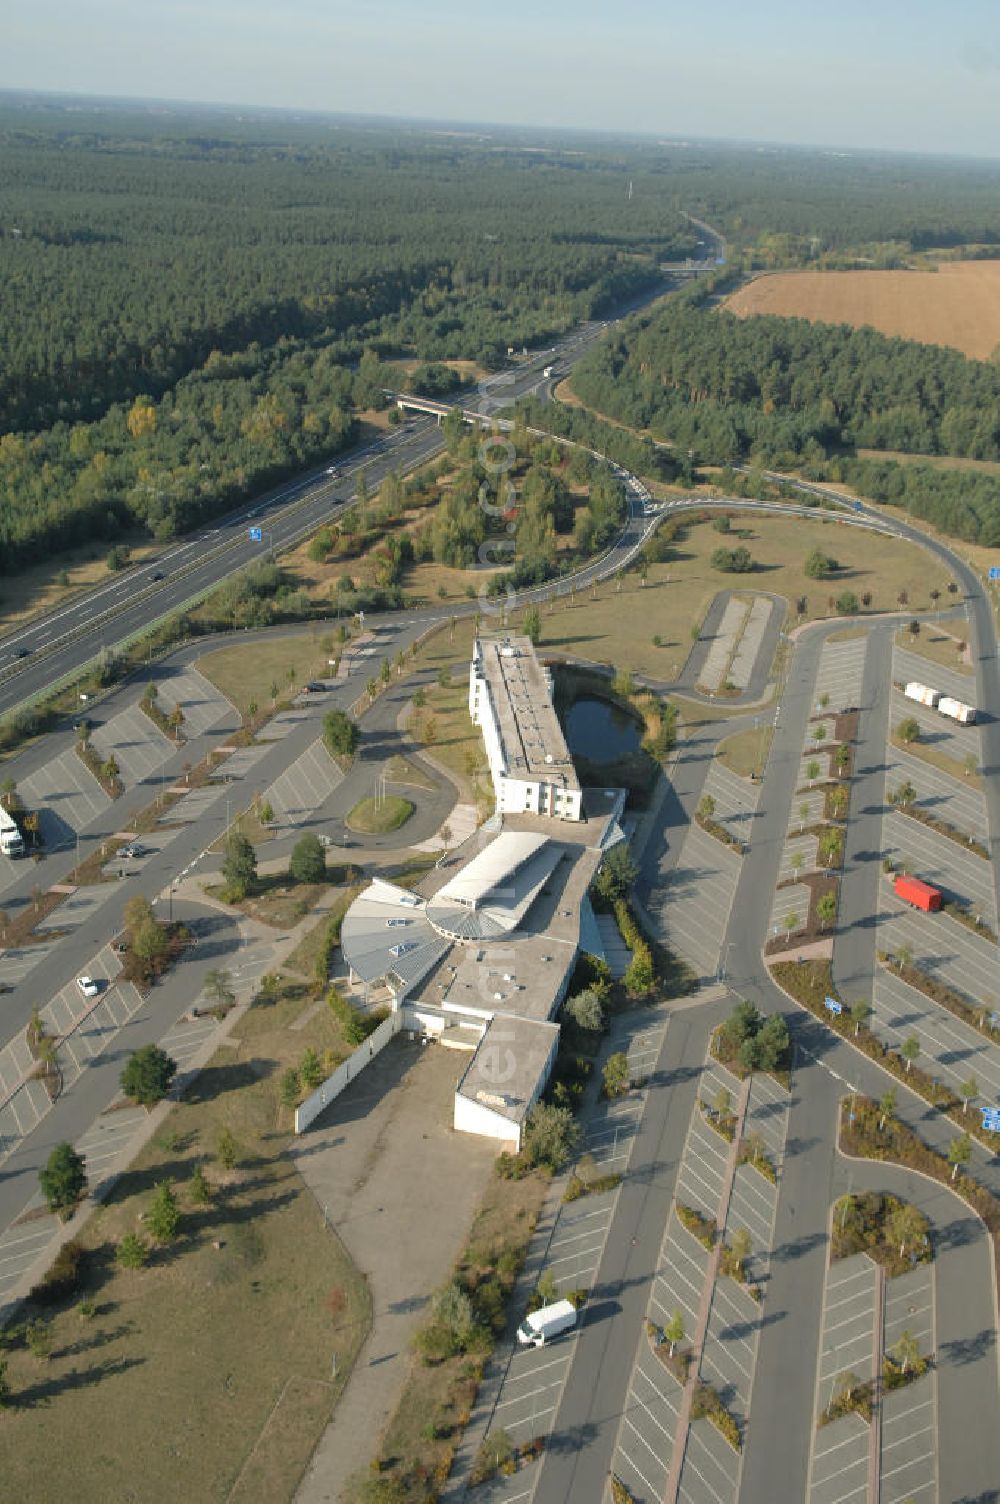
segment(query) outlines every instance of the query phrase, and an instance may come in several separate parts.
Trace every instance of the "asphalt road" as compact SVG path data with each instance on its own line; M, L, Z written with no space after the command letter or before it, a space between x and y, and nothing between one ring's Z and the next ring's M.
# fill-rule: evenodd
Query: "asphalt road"
M617 1207L543 1460L534 1495L536 1504L605 1504L607 1478L639 1338L644 1341L644 1321L700 1073L691 1063L703 1061L712 1028L725 1016L726 1007L719 1003L679 1013L669 1024Z
M214 967L232 971L238 962L241 941L238 924L234 918L201 904L177 903L174 917L186 921L196 938L179 965L151 990L146 1006L127 1023L100 1057L91 1062L69 1092L55 1101L51 1110L4 1164L0 1173L0 1228L5 1229L26 1208L38 1191L38 1173L55 1144L64 1141L76 1142L119 1093L118 1077L128 1056L138 1047L159 1041L170 1027L188 1010L201 991L206 972Z
M338 474L329 478L326 465L246 502L189 538L179 540L153 561L131 569L0 639L0 714L10 711L82 669L105 647L113 648L273 549L278 549L340 515L354 500L358 476L363 468L373 489L392 471L407 471L438 453L444 444L434 419L417 417L361 450L330 457ZM610 321L592 321L572 331L549 350L533 356L523 367L485 380L476 390L461 394L461 405L489 414L528 394L549 395L550 381L542 375L543 368L554 363L564 375L609 328ZM617 311L616 320L659 297L672 286L667 277L664 282ZM249 539L250 525L261 528L261 542Z

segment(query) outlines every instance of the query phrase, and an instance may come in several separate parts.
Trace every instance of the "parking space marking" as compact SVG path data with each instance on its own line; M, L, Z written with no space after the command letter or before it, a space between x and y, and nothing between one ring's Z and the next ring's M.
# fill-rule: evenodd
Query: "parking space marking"
M994 930L996 926L996 908L991 864L952 839L924 825L901 812L889 811L883 821L883 851L901 868L919 874L927 881L944 889L969 904Z
M648 911L665 941L691 965L701 978L716 977L722 944L741 869L741 857L696 825L692 825L686 832L677 865L656 884L649 896Z
M715 759L712 763L705 781L704 793L715 801L714 817L728 832L733 838L745 843L749 841L753 819L759 802L761 784L739 776Z
M931 924L924 924L910 912L895 906L883 917L878 930L879 948L896 955L901 945L908 946L916 964L933 976L938 976L974 1004L991 1003L995 996L997 948L992 942L973 933L946 914L922 916L923 920L931 919Z
M906 698L902 692L893 687L890 702L891 725L895 726L903 718L916 720L921 732L921 741L953 758L962 767L967 757L974 758L977 767L981 764L980 732L976 725L963 726L933 709ZM894 655L893 678L901 677L896 666L897 659ZM929 678L925 675L921 682L927 683Z
M257 741L262 742L281 740L297 727L310 719L310 712L305 706L282 712L268 721L257 734Z
M93 730L92 745L104 761L113 755L119 767L122 780L126 787L135 787L150 778L171 758L176 748L137 703L133 703Z
M72 843L77 831L82 831L109 808L111 801L73 748L68 748L25 779L18 788L26 808L38 811L41 835L49 850L64 848Z
M205 815L211 806L223 798L223 791L218 785L211 784L188 791L175 805L161 813L162 823L173 824L193 823Z
M284 771L267 792L266 796L280 823L298 826L319 811L343 780L343 773L328 752L321 738L317 739Z
M234 730L241 723L238 713L233 706L212 683L193 666L188 665L175 674L160 679L157 684L159 703L168 716L174 706L179 704L184 718L181 728L183 735L190 740L228 721Z
M890 793L902 782L910 782L917 792L915 806L942 817L958 829L968 834L978 835L987 828L986 803L982 793L958 782L955 778L924 760L890 744L887 750L886 786Z

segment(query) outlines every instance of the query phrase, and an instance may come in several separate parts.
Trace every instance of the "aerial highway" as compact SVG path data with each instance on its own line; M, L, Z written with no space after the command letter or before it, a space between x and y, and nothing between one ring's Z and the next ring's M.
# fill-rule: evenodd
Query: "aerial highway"
M406 472L431 459L444 445L435 420L418 416L362 449L350 451L232 510L190 536L172 542L159 556L123 572L0 638L0 715L11 711L80 673L104 648L113 649L196 600L262 556L282 550L339 515L353 503L362 470L373 489L391 472ZM608 321L591 321L571 331L553 347L532 355L524 364L485 379L476 389L463 391L457 400L488 418L497 410L528 394L548 395L551 383L544 370L556 363L562 373L578 361L609 326ZM662 295L672 285L667 274L663 283L617 312L619 317ZM250 536L251 527L260 530L259 540ZM714 270L714 261L704 263L704 270Z

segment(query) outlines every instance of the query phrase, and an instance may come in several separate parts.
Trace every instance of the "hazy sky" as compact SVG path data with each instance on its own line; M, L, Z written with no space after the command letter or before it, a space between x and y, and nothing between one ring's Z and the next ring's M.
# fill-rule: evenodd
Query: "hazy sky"
M19 88L267 105L450 119L897 148L1000 156L1000 0L689 0L509 0L505 3L441 0L180 0L22 0L6 13L0 57L0 86Z

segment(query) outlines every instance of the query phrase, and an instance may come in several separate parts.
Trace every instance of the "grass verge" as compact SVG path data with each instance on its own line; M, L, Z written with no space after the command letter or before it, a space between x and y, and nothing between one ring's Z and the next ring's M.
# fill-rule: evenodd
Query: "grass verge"
M339 1030L328 1010L320 1010L302 1030L289 1034L289 1026L307 1005L301 987L284 989L275 1006L252 1008L234 1029L237 1047L220 1050L78 1235L84 1250L82 1281L76 1294L27 1318L48 1320L49 1357L36 1356L15 1337L8 1359L13 1404L3 1419L12 1441L5 1450L4 1492L14 1499L40 1498L67 1495L84 1504L102 1504L140 1491L144 1504L173 1504L178 1498L258 1504L291 1498L369 1328L368 1288L285 1153L291 1118L278 1099L281 1074L309 1045L321 1053L339 1046ZM176 1239L156 1246L144 1268L123 1269L114 1255L129 1232L149 1241L147 1213L153 1188L164 1180L174 1187L182 1214ZM200 1166L211 1190L207 1203L198 1201L190 1178ZM221 1148L227 1133L235 1145L235 1164ZM109 1415L114 1415L114 1444L105 1444ZM54 1429L63 1443L52 1448Z
M387 795L379 800L372 796L367 797L354 806L346 818L345 823L349 829L358 833L375 834L389 833L402 827L413 813L415 807L411 801L396 795Z
M746 728L727 737L718 745L716 756L721 764L739 776L752 778L761 776L769 755L773 734L773 725Z

